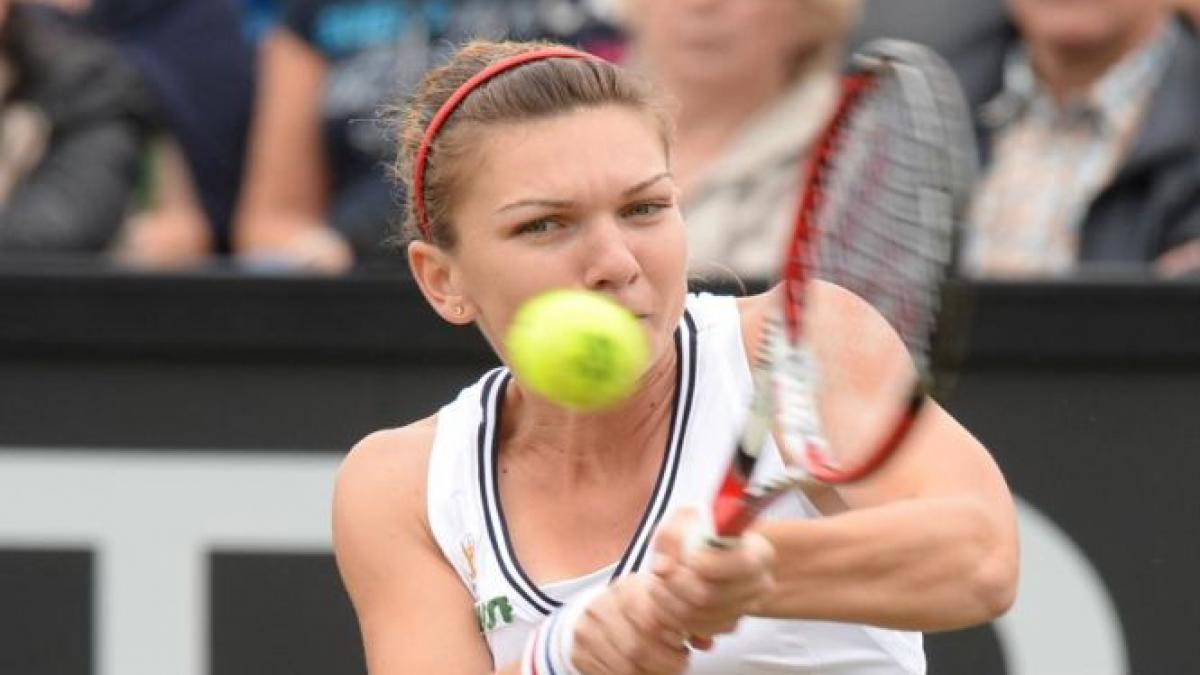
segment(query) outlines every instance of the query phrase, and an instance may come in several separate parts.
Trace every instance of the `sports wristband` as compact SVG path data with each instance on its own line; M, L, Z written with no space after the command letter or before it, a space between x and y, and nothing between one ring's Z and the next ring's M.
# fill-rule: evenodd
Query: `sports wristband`
M588 589L572 599L544 621L530 637L526 645L521 671L522 675L585 675L574 666L572 659L576 627L588 605L608 587L602 585Z

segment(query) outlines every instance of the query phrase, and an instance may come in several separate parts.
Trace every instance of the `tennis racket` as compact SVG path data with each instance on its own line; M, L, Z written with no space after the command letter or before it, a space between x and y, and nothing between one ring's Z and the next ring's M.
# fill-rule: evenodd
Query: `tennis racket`
M955 302L959 288L953 278L958 227L968 205L977 165L967 106L950 67L927 48L900 40L873 41L853 56L833 117L814 147L781 273L783 303L770 309L752 360L753 397L747 422L713 504L714 544L731 543L781 494L805 484L838 485L862 480L880 469L903 443L926 402L946 385L943 366L958 352L961 318ZM897 349L895 335L839 334L839 363L861 358L872 364L882 357L873 350L902 352L903 368L880 368L871 387L841 381L840 374L821 367L827 362L810 325L821 307L812 307L811 281L820 278L851 292L882 316L907 349ZM788 467L785 473L767 482L752 484L753 469L768 438L773 432ZM829 425L837 407L855 407L854 424Z

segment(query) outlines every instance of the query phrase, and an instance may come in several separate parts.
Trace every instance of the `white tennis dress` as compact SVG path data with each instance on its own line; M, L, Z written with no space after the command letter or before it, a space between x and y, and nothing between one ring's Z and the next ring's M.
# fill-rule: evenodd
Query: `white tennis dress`
M674 337L679 367L668 443L658 479L639 528L620 559L586 576L538 586L527 577L515 555L497 493L496 461L503 395L511 375L505 368L494 369L439 411L428 476L428 517L436 542L476 601L477 617L498 669L519 659L529 633L562 603L590 587L649 566L653 528L669 512L683 506L708 507L727 466L732 447L752 394L751 376L741 336L739 315L734 298L701 295L688 297L686 313ZM826 675L868 675L925 673L921 634L833 622L746 618L734 634L717 637L714 651L693 653L689 674L819 673ZM815 508L801 493L782 497L763 517L800 518L819 517ZM761 457L755 472L762 475L783 471L778 451L772 442Z

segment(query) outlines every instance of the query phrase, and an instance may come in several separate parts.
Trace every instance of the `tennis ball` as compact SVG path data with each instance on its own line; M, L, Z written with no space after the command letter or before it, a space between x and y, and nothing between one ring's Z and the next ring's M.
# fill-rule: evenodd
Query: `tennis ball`
M508 330L505 341L509 364L519 381L541 397L572 409L584 411L603 409L619 403L633 392L649 362L649 345L643 329L633 314L603 294L580 290L554 290L532 297L519 308Z

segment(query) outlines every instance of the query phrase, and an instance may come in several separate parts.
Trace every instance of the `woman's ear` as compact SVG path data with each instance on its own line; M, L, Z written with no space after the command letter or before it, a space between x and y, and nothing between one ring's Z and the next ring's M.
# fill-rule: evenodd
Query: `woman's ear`
M449 254L436 246L423 241L414 241L407 247L407 254L412 274L423 294L433 309L445 320L456 325L465 325L474 321L476 314L474 306L466 297L455 262Z

